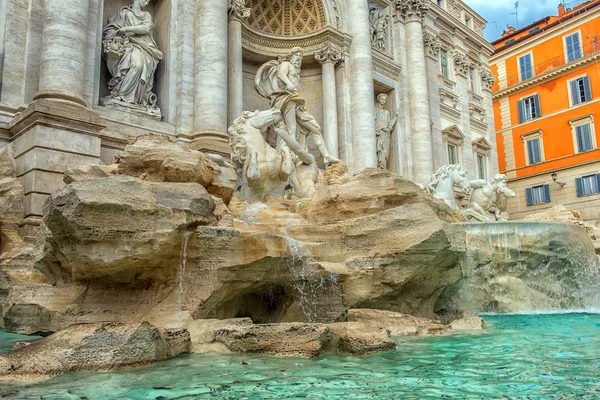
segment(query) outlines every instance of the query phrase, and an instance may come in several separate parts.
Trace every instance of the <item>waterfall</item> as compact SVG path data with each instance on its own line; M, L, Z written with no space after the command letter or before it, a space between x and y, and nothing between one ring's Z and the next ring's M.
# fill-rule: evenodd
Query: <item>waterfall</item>
M187 252L190 238L192 234L192 231L186 231L184 234L184 238L182 244L180 255L179 274L178 299L178 318L180 323L182 322L183 300L183 279L185 272L187 261Z

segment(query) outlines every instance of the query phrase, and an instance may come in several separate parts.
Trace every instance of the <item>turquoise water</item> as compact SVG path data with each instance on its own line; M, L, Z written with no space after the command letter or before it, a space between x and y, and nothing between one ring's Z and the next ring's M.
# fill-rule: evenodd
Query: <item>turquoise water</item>
M490 315L484 317L489 326L482 332L430 338L398 338L399 344L396 352L362 358L345 356L328 357L315 360L244 354L228 355L189 355L145 368L124 370L118 373L73 373L33 386L0 388L0 398L15 399L149 399L156 400L181 399L458 399L600 399L600 315L583 313L546 315ZM0 335L0 347L5 338Z

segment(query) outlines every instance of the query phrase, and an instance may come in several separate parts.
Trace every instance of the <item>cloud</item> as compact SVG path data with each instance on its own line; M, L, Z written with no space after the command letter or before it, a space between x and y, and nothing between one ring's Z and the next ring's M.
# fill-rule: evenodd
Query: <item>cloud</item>
M515 12L515 0L462 0L466 4L488 21L488 26L484 32L487 40L492 41L499 38L508 25L515 26L517 25L516 15L511 14ZM520 0L518 9L519 19L519 26L521 28L530 24L549 15L556 15L559 0Z

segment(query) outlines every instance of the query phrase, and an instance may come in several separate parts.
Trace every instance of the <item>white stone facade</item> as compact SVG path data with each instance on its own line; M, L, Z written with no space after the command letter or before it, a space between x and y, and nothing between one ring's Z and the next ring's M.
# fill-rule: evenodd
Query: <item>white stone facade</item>
M0 146L8 143L14 146L20 175L26 187L26 221L35 225L42 214L42 206L46 196L61 187L63 170L81 164L114 162L114 156L126 145L128 136L151 132L168 136L183 146L224 154L229 152L227 129L240 110L263 110L271 107L266 99L259 96L254 88L254 76L260 64L288 53L296 45L304 50L300 91L310 111L320 125L330 153L347 163L351 172L377 166L375 115L376 95L388 94L387 108L391 116L400 111L391 140L388 169L424 185L435 170L453 160L464 165L473 178L479 178L478 155L483 157L485 179L498 173L488 61L493 49L483 38L484 20L459 0L245 0L136 0L152 18L154 40L164 56L157 66L153 88L162 114L162 120L116 107L103 107L100 100L108 95L109 74L102 56L102 32L107 20L122 7L131 5L134 0L0 0ZM449 144L456 147L456 160L449 155ZM308 147L319 156L310 138ZM447 58L442 72L441 53Z

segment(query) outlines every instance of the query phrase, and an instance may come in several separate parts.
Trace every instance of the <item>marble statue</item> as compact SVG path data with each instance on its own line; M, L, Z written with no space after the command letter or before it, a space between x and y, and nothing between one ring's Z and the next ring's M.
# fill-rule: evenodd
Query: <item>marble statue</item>
M321 129L315 119L308 111L305 104L305 99L299 95L301 65L304 52L300 47L294 47L288 55L277 60L270 61L262 65L257 72L255 80L255 88L260 95L270 100L272 106L281 111L286 125L291 135L306 149L306 136L312 135L315 143L326 164L339 161L329 153L322 136ZM283 144L279 141L278 146Z
M507 177L502 174L496 174L492 183L486 181L481 179L471 181L470 185L473 189L470 198L470 207L486 221L488 218L488 213L492 211L496 221L501 220L502 213L506 211L508 207L508 199L516 196L515 192L507 187ZM475 219L483 220L480 217Z
M233 122L228 131L230 136L230 143L232 150L232 158L238 178L237 189L240 193L240 198L244 199L267 196L284 197L287 184L295 169L284 149L291 149L298 158L301 163L308 165L316 165L314 157L289 134L286 125L282 123L283 116L280 110L275 107L265 111L245 112ZM269 145L266 140L267 129L272 126L283 144L274 148Z
M444 200L448 206L455 210L459 209L454 190L456 186L460 192L469 193L471 189L467 171L462 165L456 164L450 164L442 167L437 170L432 177L427 187L427 192L433 195L433 197Z
M385 40L387 35L387 31L389 23L389 15L385 14L384 10L380 10L376 7L370 7L370 25L371 43L379 49L384 51L386 47Z
M393 119L390 119L390 114L384 107L387 101L388 97L387 95L382 93L377 96L377 103L375 107L376 130L377 140L377 152L378 168L383 169L387 169L387 167L391 145L391 136L398 120L399 109L396 113Z
M154 28L151 13L142 10L148 5L151 0L134 0L132 4L121 8L108 22L103 31L103 45L104 55L111 77L108 86L111 93L100 102L104 105L115 105L142 112L159 119L161 118L161 111L157 104L157 97L153 90L155 72L159 62L163 59L163 54L159 49L152 35Z

